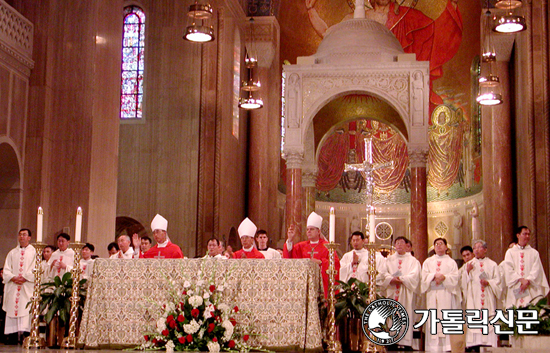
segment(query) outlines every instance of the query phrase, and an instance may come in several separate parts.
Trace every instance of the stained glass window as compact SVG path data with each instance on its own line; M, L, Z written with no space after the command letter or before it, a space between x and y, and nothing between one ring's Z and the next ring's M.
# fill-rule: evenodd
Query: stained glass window
M143 85L144 63L145 25L145 15L142 9L136 6L129 6L124 8L123 36L122 49L121 96L121 100L120 119L140 119L143 115Z

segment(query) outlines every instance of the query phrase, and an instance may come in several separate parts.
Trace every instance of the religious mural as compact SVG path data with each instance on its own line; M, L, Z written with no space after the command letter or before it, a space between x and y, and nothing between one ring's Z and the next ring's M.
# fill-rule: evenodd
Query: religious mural
M439 201L469 196L481 191L481 162L479 134L478 108L474 100L471 72L479 52L479 17L481 9L478 2L447 0L365 0L365 16L383 24L395 35L407 53L415 53L417 60L430 61L430 117L428 171L428 201ZM361 179L351 175L343 175L343 163L354 158L360 163L364 155L360 148L351 146L360 142L363 133L374 136L374 162L389 153L396 164L396 170L377 172L375 203L408 203L410 199L408 184L409 173L406 141L390 127L374 120L359 119L327 129L322 145L317 147L318 157L317 200L324 201L362 203L362 197L356 195L361 186ZM296 57L314 55L324 34L331 26L353 16L355 0L311 0L297 1L281 0L281 8L293 10L278 13L281 24L281 59L295 63ZM292 12L293 20L285 16Z

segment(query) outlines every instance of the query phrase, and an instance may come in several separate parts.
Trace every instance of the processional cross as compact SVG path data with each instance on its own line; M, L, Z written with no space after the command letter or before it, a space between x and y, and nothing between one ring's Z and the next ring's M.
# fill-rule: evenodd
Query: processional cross
M374 189L374 181L373 172L380 169L387 168L393 169L394 167L393 161L382 163L373 163L372 141L372 137L367 137L365 140L365 147L363 163L353 164L345 164L344 170L345 172L352 171L357 171L362 172L366 182L366 194L367 198L366 202L367 222L366 227L367 239L374 244L374 234L370 234L371 226L370 228L371 215L374 215L373 199Z

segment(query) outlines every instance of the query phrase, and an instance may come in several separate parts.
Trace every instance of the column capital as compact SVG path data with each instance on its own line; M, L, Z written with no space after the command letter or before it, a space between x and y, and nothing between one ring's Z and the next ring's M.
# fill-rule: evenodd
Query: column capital
M301 169L304 157L303 153L296 151L286 151L284 154L284 159L285 157L287 169Z
M409 162L411 168L412 168L426 167L428 156L428 147L426 146L416 146L408 148Z
M316 185L317 171L314 171L304 170L302 174L302 186L305 187L315 187Z

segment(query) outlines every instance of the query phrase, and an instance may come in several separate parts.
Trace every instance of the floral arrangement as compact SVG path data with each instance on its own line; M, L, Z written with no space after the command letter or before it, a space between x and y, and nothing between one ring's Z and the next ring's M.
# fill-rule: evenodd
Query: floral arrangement
M251 335L244 333L245 328L238 324L236 318L239 308L226 302L227 297L224 293L226 276L221 284L215 284L215 268L210 279L204 280L202 267L196 281L184 280L183 289L177 287L175 282L171 281L170 299L161 305L160 316L156 323L155 329L144 334L145 343L139 348L156 350L166 348L167 352L187 350L216 352L225 351L236 351L263 350L250 346L248 342Z

